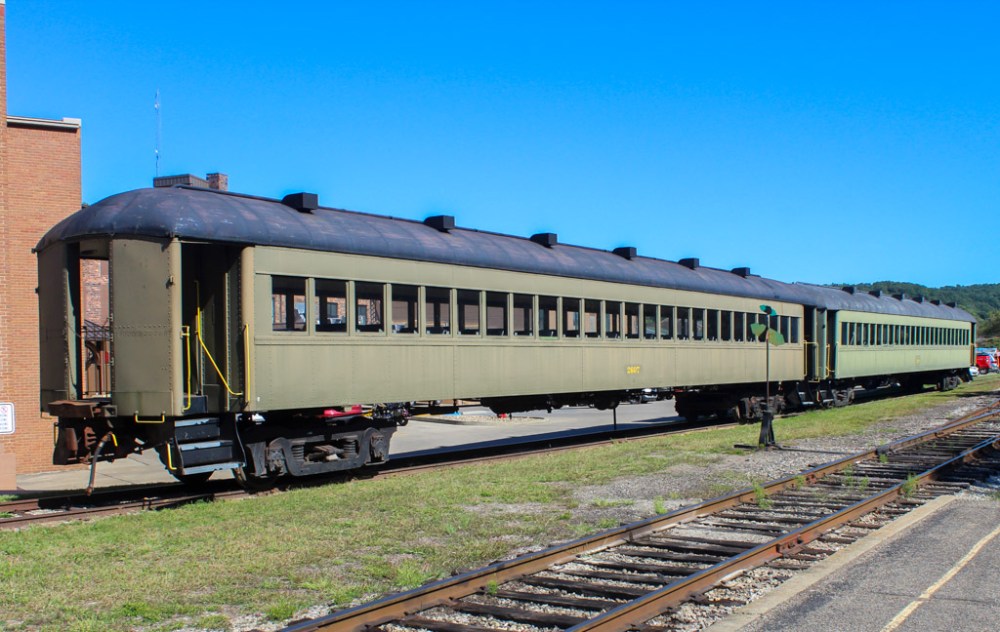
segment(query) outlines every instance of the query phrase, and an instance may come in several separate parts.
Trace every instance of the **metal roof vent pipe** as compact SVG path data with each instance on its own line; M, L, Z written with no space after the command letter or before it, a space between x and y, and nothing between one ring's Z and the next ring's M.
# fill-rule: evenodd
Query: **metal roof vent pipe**
M455 228L455 220L454 216L446 215L438 215L427 217L423 222L426 226L430 227L438 231L447 233Z
M736 275L745 278L751 276L751 269L748 267L738 267L732 269L731 272Z
M909 299L908 295L904 293L900 294L894 294L893 297L894 298L900 301L903 301Z
M877 298L882 298L883 294L882 290L870 290L869 294Z
M530 240L546 247L550 248L558 244L558 237L556 233L539 233L531 236Z
M917 295L914 299L915 301L919 303L923 303L925 300L925 296L923 295Z
M283 204L303 213L309 213L319 208L318 201L318 195L314 193L299 192L286 195L282 200Z
M628 260L636 259L637 253L637 249L634 247L618 247L613 250L613 254L617 255Z
M934 299L930 302L934 305L939 306L941 305L941 301L937 299Z
M842 291L843 291L852 295L856 293L856 288L853 286L846 286L842 287Z
M693 270L697 269L700 265L700 260L697 258L686 258L678 260L678 263L683 266Z

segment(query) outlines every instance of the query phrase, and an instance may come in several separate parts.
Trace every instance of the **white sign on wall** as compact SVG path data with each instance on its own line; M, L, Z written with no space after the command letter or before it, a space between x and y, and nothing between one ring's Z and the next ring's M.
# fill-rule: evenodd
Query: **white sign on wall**
M0 402L0 435L13 434L15 429L15 411L13 403L5 402Z

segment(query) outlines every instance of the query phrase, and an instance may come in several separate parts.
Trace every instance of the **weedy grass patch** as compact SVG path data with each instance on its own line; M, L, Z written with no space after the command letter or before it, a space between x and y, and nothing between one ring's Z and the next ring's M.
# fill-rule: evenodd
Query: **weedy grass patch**
M221 617L246 613L283 621L313 604L343 605L413 586L504 557L521 548L569 538L613 526L611 518L582 524L572 514L580 502L572 496L578 487L605 484L619 478L661 473L673 466L711 463L735 451L732 444L756 442L758 426L745 426L636 441L374 481L363 480L229 502L196 504L167 511L0 532L0 628L14 630L172 630L206 621L223 628ZM851 433L951 398L997 388L1000 377L990 375L950 393L928 393L901 400L873 402L843 409L811 412L775 422L780 441ZM661 498L653 509L665 509Z

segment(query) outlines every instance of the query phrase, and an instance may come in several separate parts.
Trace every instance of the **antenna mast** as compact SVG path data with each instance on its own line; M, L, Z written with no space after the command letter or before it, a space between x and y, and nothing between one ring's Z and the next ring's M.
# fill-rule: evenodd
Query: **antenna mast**
M154 107L156 120L156 129L155 148L154 152L155 156L155 176L159 178L160 172L160 157L161 135L160 97L160 90L157 88L155 95Z

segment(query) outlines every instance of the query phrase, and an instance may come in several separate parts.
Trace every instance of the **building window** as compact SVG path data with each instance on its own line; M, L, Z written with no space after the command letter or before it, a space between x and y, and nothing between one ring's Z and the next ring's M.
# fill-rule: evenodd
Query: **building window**
M450 333L451 304L450 297L450 290L446 288L428 287L425 290L425 307L426 333L438 335Z
M314 309L317 321L316 330L323 332L346 332L347 318L347 283L343 281L316 279L315 285Z
M275 276L272 279L272 331L306 331L306 278Z

